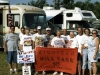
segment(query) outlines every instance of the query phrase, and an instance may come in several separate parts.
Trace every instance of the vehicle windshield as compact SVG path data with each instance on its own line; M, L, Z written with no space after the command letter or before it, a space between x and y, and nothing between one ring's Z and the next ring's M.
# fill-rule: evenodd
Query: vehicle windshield
M23 14L22 22L22 26L31 28L32 29L38 27L36 26L41 26L42 28L46 28L47 27L46 20L46 16L43 14Z
M70 23L66 25L67 27L67 29L71 29L74 30L72 29L77 30L77 27L81 27L80 26L84 28L92 28L92 23L85 21L70 21L65 23Z

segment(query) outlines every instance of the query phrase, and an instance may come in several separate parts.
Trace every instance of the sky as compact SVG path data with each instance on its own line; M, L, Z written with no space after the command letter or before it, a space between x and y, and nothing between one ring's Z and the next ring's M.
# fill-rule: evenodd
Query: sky
M10 4L14 4L21 3L26 3L26 4L30 1L32 0L7 0L10 1ZM50 4L52 4L52 0L48 0L46 1ZM91 0L92 2L99 1L100 3L100 0ZM76 1L86 1L84 0L73 0Z

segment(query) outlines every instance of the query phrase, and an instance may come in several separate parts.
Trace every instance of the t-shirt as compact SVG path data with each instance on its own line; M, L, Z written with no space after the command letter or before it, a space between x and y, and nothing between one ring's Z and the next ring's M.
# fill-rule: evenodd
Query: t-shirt
M20 40L21 40L24 34L20 33L19 32L19 36Z
M17 51L18 49L18 45L19 37L17 33L7 33L4 38L4 41L7 42L7 51Z
M51 45L51 41L54 37L54 35L45 35L47 40L45 43L46 46Z
M62 37L65 41L65 47L67 47L66 41L68 41L67 35L65 36L66 35L61 35L61 39Z
M84 44L84 46L88 46L89 39L93 38L90 36L88 36L84 34L82 40L81 39L81 44Z
M33 40L32 42L32 36L30 35L24 35L21 40L20 43L22 46L23 44L23 51L25 52L33 50L32 49L32 44Z
M51 45L55 47L56 48L64 48L62 47L66 44L65 43L64 39L60 37L61 38L55 37L54 37L51 42Z
M81 49L82 45L81 43L82 41L83 35L79 36L81 35L77 35L76 38L76 39L78 43L78 52L81 53Z
M44 42L48 41L46 40L46 36L43 34L39 34L37 33L33 35L33 41L35 41L35 48L37 46L44 47Z
M73 38L69 38L68 40L67 47L69 48L73 48L78 47L78 43L75 37Z
M65 37L65 35L61 35L61 39L62 38L65 40L69 40L67 38L67 34Z

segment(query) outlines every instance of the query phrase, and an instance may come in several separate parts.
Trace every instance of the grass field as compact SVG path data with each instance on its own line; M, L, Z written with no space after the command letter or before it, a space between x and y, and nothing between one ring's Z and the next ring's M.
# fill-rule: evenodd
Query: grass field
M8 63L7 65L6 58L6 54L2 51L0 51L0 75L10 75L9 72ZM16 75L22 75L22 69L20 63L18 66L18 74ZM100 62L97 63L98 70L97 75L100 75ZM88 69L85 75L90 75L88 73ZM47 75L52 75L52 73L48 73ZM63 75L67 75L69 74L65 74ZM38 74L41 75L41 74L42 73ZM17 74L12 74L15 75Z

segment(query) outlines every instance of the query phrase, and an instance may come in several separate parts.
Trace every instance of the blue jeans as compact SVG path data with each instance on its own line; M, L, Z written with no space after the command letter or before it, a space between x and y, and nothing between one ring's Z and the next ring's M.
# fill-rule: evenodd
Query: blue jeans
M82 65L82 69L86 69L86 65L88 57L88 49L83 49L83 52L82 63L83 61ZM91 70L91 63L88 59L88 69Z
M7 54L7 62L9 63L13 63L11 62L17 63L17 51L8 51Z

